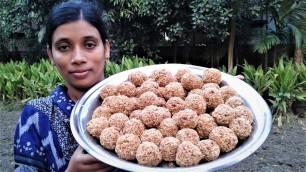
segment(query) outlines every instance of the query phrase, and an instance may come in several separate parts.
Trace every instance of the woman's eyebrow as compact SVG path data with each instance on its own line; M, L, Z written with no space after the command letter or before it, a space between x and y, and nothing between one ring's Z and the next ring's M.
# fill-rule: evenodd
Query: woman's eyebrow
M86 36L83 38L88 39L99 39L95 36Z
M59 38L54 41L55 44L61 42L66 42L70 40L67 38Z

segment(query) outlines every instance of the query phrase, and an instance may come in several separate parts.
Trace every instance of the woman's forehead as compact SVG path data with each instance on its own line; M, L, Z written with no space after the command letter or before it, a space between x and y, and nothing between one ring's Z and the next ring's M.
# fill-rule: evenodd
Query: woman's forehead
M101 39L101 37L99 31L92 25L86 21L84 20L78 20L76 21L63 24L56 28L55 32L53 33L52 40L53 42L57 42L58 40L65 39L77 39L81 38L83 38L81 39L93 37L91 38L97 38Z

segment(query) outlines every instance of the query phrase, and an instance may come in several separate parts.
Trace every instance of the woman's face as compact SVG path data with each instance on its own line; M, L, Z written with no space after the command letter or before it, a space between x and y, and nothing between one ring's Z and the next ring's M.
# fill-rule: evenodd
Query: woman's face
M110 51L110 46L108 41L103 45L100 34L96 28L84 20L79 20L74 22L64 24L58 27L55 31L52 37L52 48L51 53L48 48L48 54L51 61L54 65L56 65L60 73L64 79L67 83L68 89L71 88L78 90L87 90L95 84L104 79L104 71L105 57L109 57Z

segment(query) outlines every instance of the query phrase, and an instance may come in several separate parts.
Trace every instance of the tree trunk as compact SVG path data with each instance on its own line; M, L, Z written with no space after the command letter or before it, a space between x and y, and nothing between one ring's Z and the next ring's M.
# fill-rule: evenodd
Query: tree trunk
M301 64L303 62L304 58L304 56L301 48L297 48L297 46L294 51L294 57L295 63Z
M193 32L192 37L193 35L192 41L193 39L192 43L193 55L193 59L196 59L196 50L195 37L195 31L193 28Z
M266 52L264 56L264 66L263 64L264 71L267 71L268 67L268 52Z
M177 63L177 52L178 44L176 40L174 43L174 49L173 62L176 63Z
M180 62L189 63L189 61L190 57L189 59L190 50L192 46L193 45L188 44L184 44L183 50L182 55L183 53L183 59L184 61L181 60Z
M232 70L233 66L233 54L235 39L235 29L236 25L237 9L236 1L234 1L232 5L233 9L233 13L231 21L230 32L230 37L228 49L228 71Z

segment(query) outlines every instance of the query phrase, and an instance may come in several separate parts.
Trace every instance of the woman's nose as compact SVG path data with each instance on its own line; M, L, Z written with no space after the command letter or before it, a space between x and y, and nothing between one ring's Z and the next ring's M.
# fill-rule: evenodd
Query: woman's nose
M73 55L72 60L73 63L77 63L78 64L86 62L86 60L87 60L83 51L82 52L82 48L77 48L79 47L75 48Z

